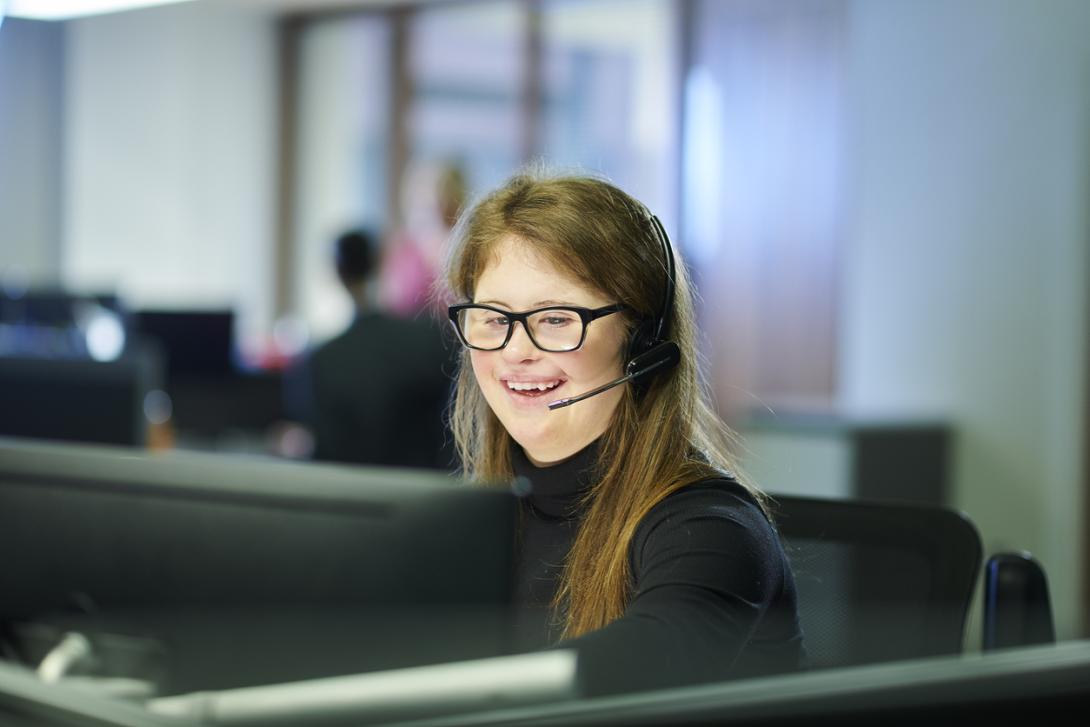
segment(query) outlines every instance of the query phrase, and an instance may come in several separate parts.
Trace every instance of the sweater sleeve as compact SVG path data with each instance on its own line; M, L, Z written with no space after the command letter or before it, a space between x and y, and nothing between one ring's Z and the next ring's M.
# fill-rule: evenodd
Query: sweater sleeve
M674 686L728 678L746 667L738 662L749 657L747 646L763 617L784 589L786 567L777 535L756 505L747 496L724 488L697 486L673 494L653 509L639 526L629 553L633 590L624 616L602 629L561 645L578 648L580 687L589 695Z

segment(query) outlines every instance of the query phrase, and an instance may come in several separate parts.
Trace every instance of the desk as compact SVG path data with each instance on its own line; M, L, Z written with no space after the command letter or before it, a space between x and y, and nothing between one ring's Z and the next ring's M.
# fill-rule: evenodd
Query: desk
M1045 712L1054 715L1052 723L1084 724L1090 701L1090 640L986 654L935 658L706 685L648 693L489 712L433 720L401 723L401 727L474 727L488 725L565 725L658 725L691 724L756 725L763 727L812 727L816 725L906 727L977 723L1005 724L1022 719L1037 725Z
M1090 698L1090 642L1083 641L980 655L947 657L714 684L592 700L564 699L518 707L488 709L430 718L391 721L388 711L380 723L402 727L483 727L487 725L640 725L713 724L811 727L816 724L897 726L967 723L983 719L1005 724L1019 718L1037 723L1046 710L1054 715L1052 722L1082 724ZM48 718L47 724L123 725L127 727L163 727L193 723L154 716L141 708L62 686L42 684L26 671L0 662L0 716ZM360 725L374 722L365 709L353 716L321 724ZM313 725L312 719L276 721L277 725ZM420 681L420 700L428 702L427 680ZM437 692L450 691L448 684L436 683ZM540 689L540 684L527 685L527 694Z

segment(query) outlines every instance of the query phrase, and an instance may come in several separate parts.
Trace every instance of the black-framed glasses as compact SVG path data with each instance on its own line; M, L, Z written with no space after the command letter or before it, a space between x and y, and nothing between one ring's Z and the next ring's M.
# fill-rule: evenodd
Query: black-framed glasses
M448 313L461 341L469 348L486 351L503 349L511 339L515 322L521 322L532 343L539 349L548 352L567 352L579 349L584 343L587 327L592 321L626 309L624 304L615 304L595 309L565 306L550 306L522 312L513 312L487 305L470 303L449 306Z

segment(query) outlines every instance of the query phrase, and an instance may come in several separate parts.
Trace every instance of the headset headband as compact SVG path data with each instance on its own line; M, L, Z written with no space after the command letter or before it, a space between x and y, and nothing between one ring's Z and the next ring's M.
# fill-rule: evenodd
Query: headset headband
M654 215L650 215L651 224L656 236L663 248L667 266L667 280L662 309L660 312L654 334L656 340L663 340L666 330L666 317L672 312L675 292L676 278L675 260L671 243L664 227L658 217Z
M653 214L642 202L636 201L639 210L652 229L653 233L663 249L666 266L667 278L663 301L654 327L653 336L655 341L662 341L667 331L666 321L667 317L673 309L676 283L676 265L671 243L665 228L657 216Z

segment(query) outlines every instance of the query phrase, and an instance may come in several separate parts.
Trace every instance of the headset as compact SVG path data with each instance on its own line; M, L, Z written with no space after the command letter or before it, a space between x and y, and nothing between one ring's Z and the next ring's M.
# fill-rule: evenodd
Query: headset
M645 318L638 323L629 343L627 354L628 361L625 367L623 376L611 382L579 395L551 402L547 405L550 410L562 408L597 395L629 381L647 382L647 375L672 368L680 362L680 350L676 343L665 339L670 334L668 320L673 307L676 284L676 264L670 240L661 221L644 206L637 202L641 215L662 247L667 275L662 306L657 316Z

